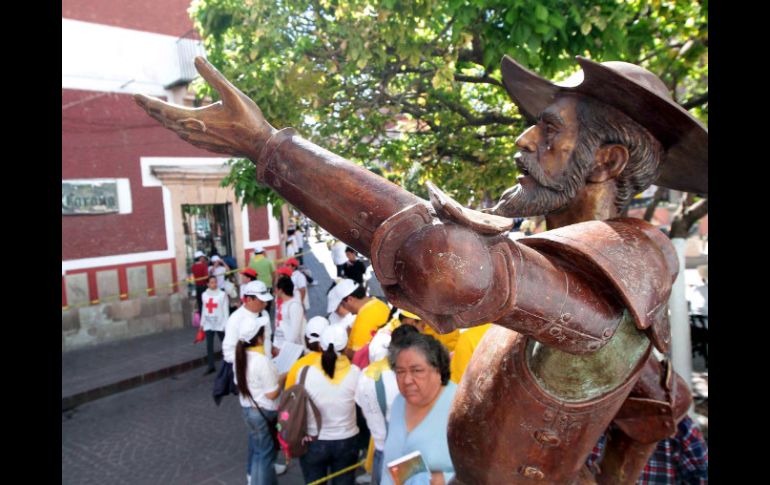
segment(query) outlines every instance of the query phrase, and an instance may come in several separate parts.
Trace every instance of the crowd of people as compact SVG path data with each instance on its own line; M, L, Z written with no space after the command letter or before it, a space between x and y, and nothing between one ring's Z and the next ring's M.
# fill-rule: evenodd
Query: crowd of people
M240 272L241 284L236 307L231 313L227 293L220 284L220 272L215 265L198 297L209 357L209 372L214 372L213 345L216 336L221 340L224 362L218 378L230 379L236 386L248 435L247 484L277 484L277 476L286 469L277 452L272 430L281 396L301 379L305 390L321 415L318 423L312 411L307 413L308 449L298 460L306 484L343 470L348 470L325 483L351 485L355 483L394 484L388 464L418 451L428 471L410 479L412 484L447 484L454 474L446 433L452 399L477 346L492 323L440 335L413 313L394 307L382 297L370 295L365 280L366 267L354 250L339 243L330 247L338 276L327 292L326 315L308 319L308 279L295 255L278 268L258 247L247 269ZM674 477L683 463L682 481L653 483L707 483L707 450L696 428L680 429L691 446L684 450L678 435L661 444L651 460L666 461ZM586 465L599 468L604 441L600 441ZM278 359L294 348L302 351L291 355L290 367L279 369ZM367 473L356 480L356 463L365 459Z

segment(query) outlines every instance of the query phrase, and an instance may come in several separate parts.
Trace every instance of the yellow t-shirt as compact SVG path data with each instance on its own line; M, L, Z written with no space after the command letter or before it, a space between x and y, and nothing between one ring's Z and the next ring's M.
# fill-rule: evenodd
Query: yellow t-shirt
M348 346L351 350L356 351L371 341L374 332L388 321L390 310L386 304L377 298L373 297L361 307L352 326Z
M423 331L424 334L429 335L435 338L440 342L447 348L450 353L454 351L458 340L460 336L460 332L458 328L449 333L445 334L440 334L436 332L433 328L426 324Z
M304 367L313 365L321 360L321 352L311 352L296 361L292 366L287 374L284 389L287 389L295 384L300 370Z
M471 328L460 334L456 344L454 352L450 364L450 372L451 370L450 380L458 385L474 352L480 341L492 324L488 323L486 324Z

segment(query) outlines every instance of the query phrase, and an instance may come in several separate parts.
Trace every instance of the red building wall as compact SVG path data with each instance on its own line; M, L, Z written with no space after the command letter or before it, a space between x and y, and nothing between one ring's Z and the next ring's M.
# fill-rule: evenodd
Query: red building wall
M265 206L256 208L249 206L248 209L249 233L249 241L255 241L269 239L269 215Z
M176 156L209 157L209 153L189 145L148 117L134 102L130 94L96 93L88 91L62 90L62 106L81 101L62 111L62 179L97 178L129 178L133 211L129 214L62 216L62 260L78 259L167 249L161 187L142 187L140 156Z
M70 19L119 27L174 36L181 36L193 29L193 25L187 13L191 0L134 0L126 1L104 0L62 0L62 17Z

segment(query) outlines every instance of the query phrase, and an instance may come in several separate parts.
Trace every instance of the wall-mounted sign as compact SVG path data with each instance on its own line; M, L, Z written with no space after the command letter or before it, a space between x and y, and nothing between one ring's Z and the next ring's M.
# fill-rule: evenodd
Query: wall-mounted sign
M72 215L95 214L115 213L119 212L118 192L117 181L96 181L90 182L86 181L68 182L62 181L62 215Z

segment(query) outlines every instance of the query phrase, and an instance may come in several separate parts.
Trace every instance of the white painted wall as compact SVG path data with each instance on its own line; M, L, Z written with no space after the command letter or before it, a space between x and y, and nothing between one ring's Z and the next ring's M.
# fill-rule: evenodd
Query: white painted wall
M128 93L142 93L158 96L167 96L171 94L162 87L178 79L180 70L176 44L177 38L172 36L74 20L62 18L62 88L94 91Z

